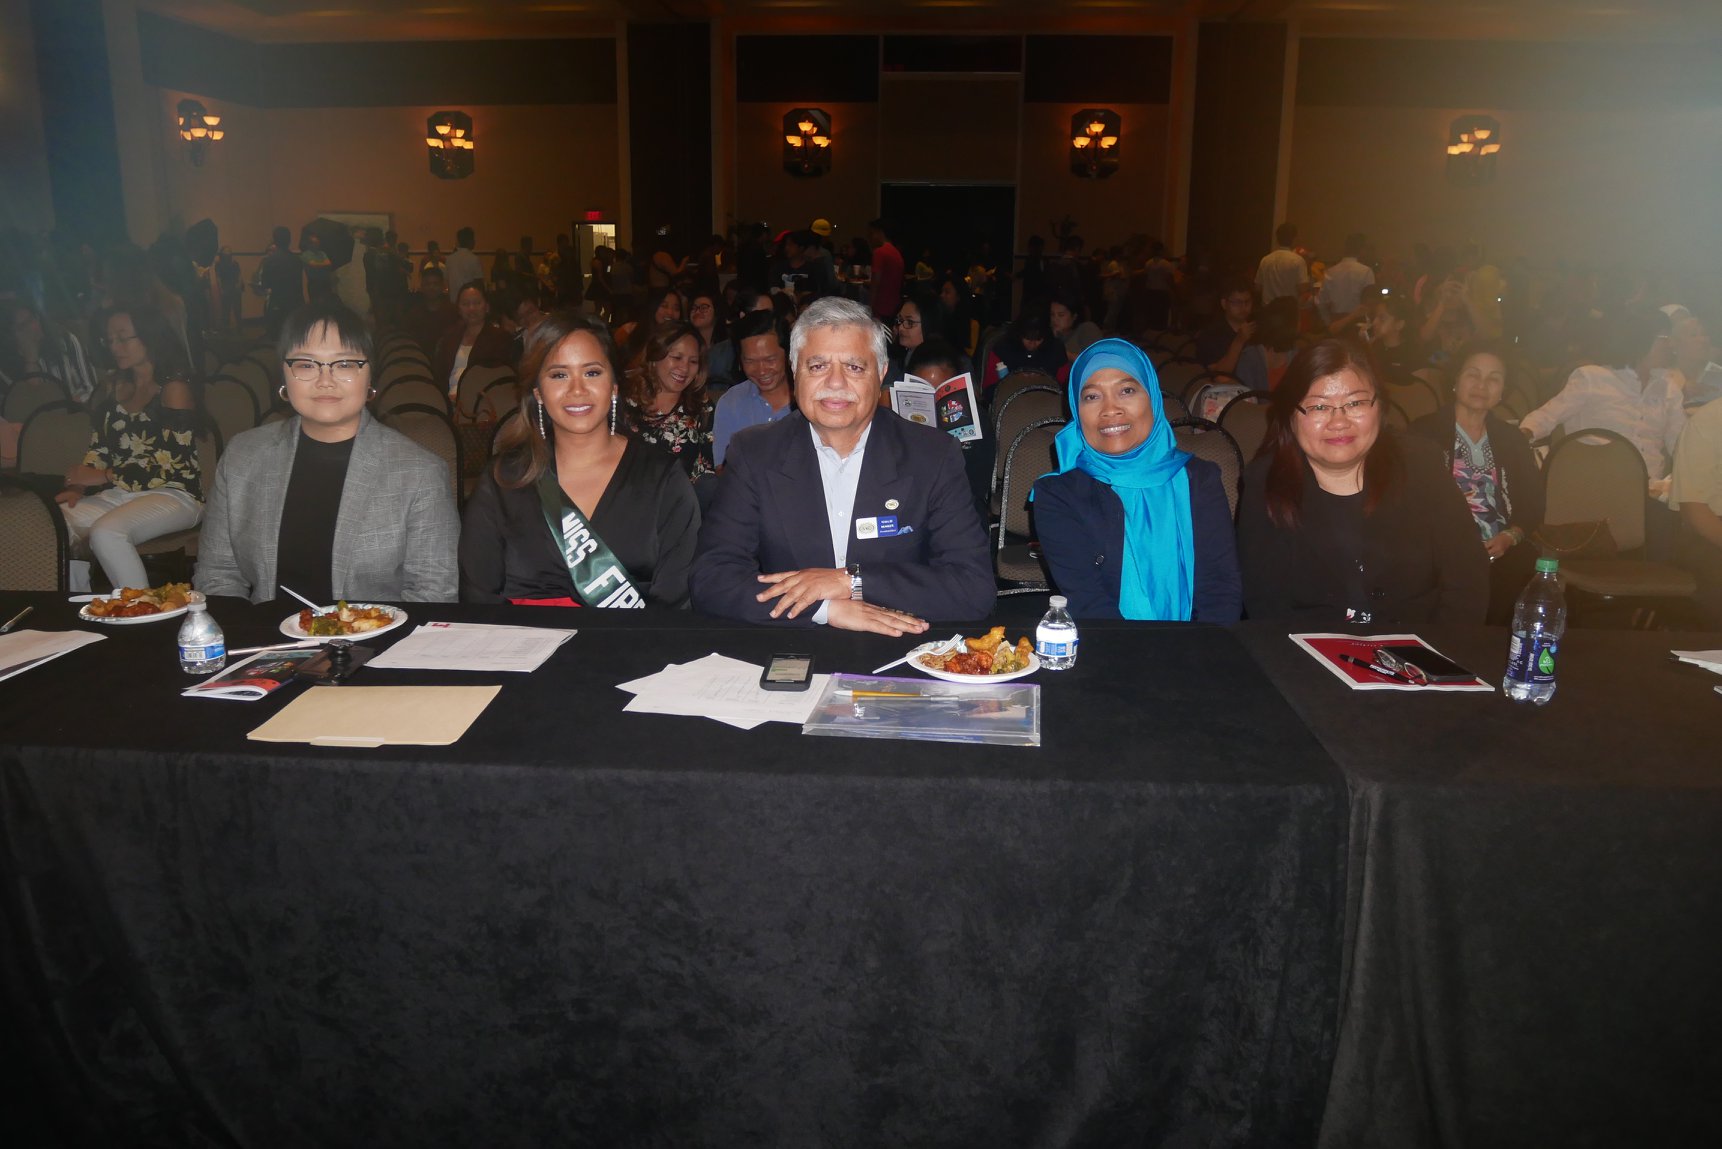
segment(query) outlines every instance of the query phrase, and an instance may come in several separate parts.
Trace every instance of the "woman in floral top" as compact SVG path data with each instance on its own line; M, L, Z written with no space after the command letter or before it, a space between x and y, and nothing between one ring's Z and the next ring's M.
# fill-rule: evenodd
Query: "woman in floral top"
M94 428L84 461L68 470L65 489L56 496L67 524L69 541L75 545L85 540L115 589L150 585L136 544L197 525L203 514L201 477L195 437L195 403L180 339L161 314L141 310L109 312L97 322L115 369L90 400ZM88 564L73 563L73 590L89 590Z
M687 322L676 320L659 325L647 341L639 361L629 373L627 407L628 422L637 438L666 450L677 459L697 488L708 486L715 469L712 460L713 404L708 401L699 368L703 349L697 329Z

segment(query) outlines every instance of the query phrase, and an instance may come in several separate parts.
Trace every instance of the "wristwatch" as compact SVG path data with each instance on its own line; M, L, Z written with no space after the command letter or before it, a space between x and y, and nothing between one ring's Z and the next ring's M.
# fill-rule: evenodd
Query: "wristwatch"
M855 562L849 562L846 568L850 583L850 598L854 601L863 601L863 581L859 564Z

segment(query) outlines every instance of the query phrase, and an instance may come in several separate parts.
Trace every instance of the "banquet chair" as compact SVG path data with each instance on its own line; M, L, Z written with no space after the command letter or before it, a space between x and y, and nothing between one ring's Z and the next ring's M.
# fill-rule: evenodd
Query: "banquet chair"
M1161 398L1164 417L1170 421L1188 418L1190 414L1190 410L1179 396L1170 393L1162 392Z
M404 356L389 359L381 369L373 375L374 386L381 392L397 381L416 378L430 380L430 365L423 360ZM446 397L446 386L444 392Z
M1395 400L1389 393L1381 398L1386 406L1382 417L1384 425L1401 433L1409 431L1410 421L1405 410Z
M1036 422L1048 419L1064 419L1064 395L1053 386L1028 386L1017 391L995 406L993 432L995 451L994 465L990 482L992 514L1000 513L1000 492L1008 448L1022 429Z
M1209 373L1207 366L1192 359L1174 358L1156 367L1159 386L1162 391L1178 395L1189 405L1198 380L1205 380Z
M1227 432L1217 424L1203 419L1190 418L1172 424L1177 447L1197 458L1214 463L1219 467L1232 517L1236 520L1241 474L1244 460L1238 445Z
M60 476L83 460L91 439L92 426L88 414L80 407L68 401L49 403L36 410L24 423L18 442L17 469L19 473Z
M1418 419L1435 412L1440 406L1435 390L1422 378L1412 377L1402 382L1388 383L1384 391L1399 405L1408 421L1414 422Z
M406 405L413 404L433 407L447 414L448 410L447 393L424 376L401 378L381 387L379 395L372 403L374 412L380 416L383 412Z
M1246 463L1254 458L1267 433L1268 392L1257 391L1234 397L1221 412L1217 421L1221 429L1232 437Z
M0 549L0 591L65 591L67 587L67 539L64 519L56 505L41 492L14 478L0 476L0 537L7 541Z
M1050 581L1032 543L1033 530L1029 498L1035 479L1056 468L1053 440L1066 421L1061 417L1041 418L1021 428L1012 439L1005 459L1001 495L1000 521L996 528L995 575L1002 594L1045 593L1050 587Z
M0 408L0 418L13 423L24 423L35 411L51 404L71 402L70 396L61 381L39 373L30 373L17 378L5 396L4 403Z
M242 359L224 367L221 374L239 381L250 391L256 403L257 410L264 410L271 406L278 396L278 390L284 383L284 377L279 370L271 377L262 364L253 359Z
M489 385L479 397L478 414L487 417L482 421L500 420L517 408L520 400L520 389L516 379L510 378L497 381Z
M1628 440L1609 430L1580 428L1565 436L1550 451L1544 469L1546 489L1545 525L1605 522L1620 554L1616 558L1563 558L1560 572L1568 587L1581 593L1574 612L1586 596L1602 604L1620 604L1625 600L1649 600L1641 622L1653 622L1655 606L1694 596L1697 587L1693 574L1681 568L1636 557L1619 557L1641 552L1645 542L1645 516L1648 480L1641 452Z
M461 375L457 389L454 413L457 417L472 420L476 419L478 400L486 388L501 379L514 380L514 369L505 365L489 366L474 365L466 369Z
M1011 373L1001 380L991 389L990 400L994 414L995 423L999 412L1012 395L1029 388L1049 388L1062 393L1062 389L1054 377L1033 369ZM977 384L977 394L981 393Z
M258 404L252 392L240 381L224 376L216 376L205 384L203 390L204 408L219 430L224 444L239 434L256 426L259 418Z
M381 413L379 417L384 424L401 433L445 462L448 468L451 487L458 508L464 506L463 462L464 458L461 439L449 417L443 410L423 404L406 404Z
M1425 384L1436 398L1437 406L1447 397L1451 395L1451 387L1445 373L1437 368L1425 367L1412 371L1409 376Z

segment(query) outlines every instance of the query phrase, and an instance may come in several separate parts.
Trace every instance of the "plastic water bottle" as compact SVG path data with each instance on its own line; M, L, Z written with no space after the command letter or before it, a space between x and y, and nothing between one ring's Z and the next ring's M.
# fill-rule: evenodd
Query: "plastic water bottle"
M188 603L188 612L178 633L179 660L183 671L193 675L207 675L220 671L226 665L226 651L224 635L219 625L208 612L207 602L203 596L194 592Z
M1566 607L1556 558L1540 558L1536 564L1536 574L1518 599L1513 613L1511 647L1503 690L1507 697L1516 702L1528 701L1540 706L1549 702L1556 690L1556 658L1566 619Z
M1037 626L1035 638L1036 653L1044 669L1061 670L1073 667L1077 658L1079 637L1076 625L1067 611L1067 597L1055 595L1050 598L1050 607Z

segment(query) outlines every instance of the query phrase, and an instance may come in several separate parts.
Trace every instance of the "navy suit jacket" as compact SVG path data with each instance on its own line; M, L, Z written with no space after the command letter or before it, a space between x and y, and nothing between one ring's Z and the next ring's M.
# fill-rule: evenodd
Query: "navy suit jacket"
M966 621L987 617L995 602L996 586L986 534L975 508L958 444L945 433L910 423L881 407L872 418L853 509L847 559L860 565L866 601L931 620ZM812 624L812 608L795 620L769 618L774 601L757 602L759 574L836 567L819 466L809 421L798 411L774 423L746 428L732 438L712 504L702 523L690 585L693 609L712 615L758 623ZM892 537L855 538L854 521L895 515L900 532Z
M1071 613L1078 618L1119 618L1125 527L1123 503L1111 487L1079 469L1040 478L1034 486L1034 519L1036 535L1058 592L1068 597ZM1219 467L1210 462L1193 458L1187 462L1195 564L1191 622L1236 623L1242 612L1242 586L1232 519Z

